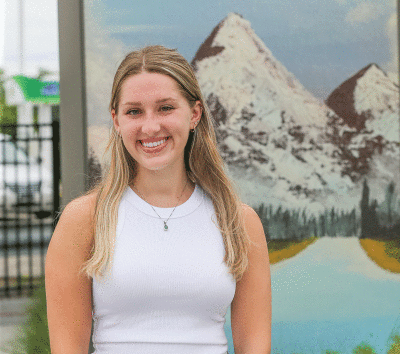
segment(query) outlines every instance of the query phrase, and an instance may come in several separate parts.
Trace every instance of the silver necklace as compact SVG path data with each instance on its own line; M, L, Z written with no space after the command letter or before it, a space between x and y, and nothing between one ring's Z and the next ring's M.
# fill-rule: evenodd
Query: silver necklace
M163 222L164 224L164 231L168 231L168 227L167 223L170 218L178 205L181 198L186 188L188 181L189 180L187 180L181 195L178 200L178 201L176 205L172 211L170 215L166 221L162 220L162 219L151 204L148 203L157 215ZM131 186L136 190L136 191L141 198L146 201L144 197L142 196L134 185Z

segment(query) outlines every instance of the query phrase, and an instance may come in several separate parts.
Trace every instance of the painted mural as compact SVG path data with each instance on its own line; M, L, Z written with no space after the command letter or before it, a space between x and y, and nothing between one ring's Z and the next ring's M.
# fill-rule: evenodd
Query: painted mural
M289 0L207 1L191 4L176 0L168 2L85 1L85 41L90 175L94 184L108 158L103 154L111 122L107 107L113 75L124 55L135 48L150 44L160 44L177 49L192 64L214 119L220 152L244 202L254 207L262 220L270 251L273 305L272 354L311 353L400 353L400 151L399 94L396 2L387 0L377 1L336 0L314 1ZM230 354L234 351L228 310L225 327Z

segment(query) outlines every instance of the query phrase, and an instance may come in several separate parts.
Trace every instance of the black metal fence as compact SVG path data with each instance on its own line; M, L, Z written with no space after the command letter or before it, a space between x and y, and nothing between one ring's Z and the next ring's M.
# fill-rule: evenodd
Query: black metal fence
M45 259L48 245L55 226L55 222L60 205L60 165L59 142L59 122L55 121L50 124L40 124L5 126L1 124L0 143L0 298L27 295L31 295L33 290L43 280Z

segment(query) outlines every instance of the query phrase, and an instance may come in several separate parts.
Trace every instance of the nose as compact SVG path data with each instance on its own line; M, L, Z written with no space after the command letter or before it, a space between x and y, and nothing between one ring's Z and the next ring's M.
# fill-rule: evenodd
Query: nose
M151 112L147 113L146 113L144 118L142 122L142 128L141 126L142 133L149 135L152 135L160 130L160 124L156 116L156 115Z

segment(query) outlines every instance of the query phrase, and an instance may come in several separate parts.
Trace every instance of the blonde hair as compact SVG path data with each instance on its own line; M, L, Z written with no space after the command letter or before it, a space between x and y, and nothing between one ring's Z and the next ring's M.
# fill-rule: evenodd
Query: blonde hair
M201 187L213 201L219 229L222 235L225 249L224 261L236 281L240 280L248 266L248 252L250 240L245 231L242 210L242 204L225 170L224 163L218 151L216 138L212 120L193 70L189 63L175 50L169 49L162 46L149 46L142 49L129 53L121 63L114 78L110 104L110 109L118 113L118 107L120 99L121 87L127 78L142 72L158 73L170 76L176 81L181 92L192 107L199 100L203 108L201 118L195 132L190 134L185 149L184 159L188 178ZM90 258L83 266L82 270L89 276L101 277L112 264L116 231L118 207L122 196L128 185L135 177L135 161L128 152L114 127L112 127L107 150L111 150L111 159L101 181L94 190L97 194L94 222L94 241Z

